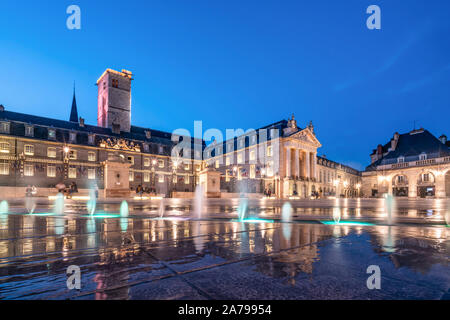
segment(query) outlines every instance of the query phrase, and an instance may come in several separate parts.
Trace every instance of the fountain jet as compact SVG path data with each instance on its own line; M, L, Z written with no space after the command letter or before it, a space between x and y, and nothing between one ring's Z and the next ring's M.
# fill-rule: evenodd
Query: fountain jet
M60 215L64 214L64 196L62 193L58 193L55 200L54 205L54 213L58 215Z
M7 201L5 200L4 200L0 202L0 214L8 214L9 210L9 206Z
M90 189L89 192L89 199L87 202L87 209L89 214L92 215L94 214L96 207L96 196L95 191L94 189Z
M291 203L287 202L283 204L282 211L282 222L284 222L282 225L283 237L284 235L285 240L287 240L291 238L292 225L290 223L292 220L292 208Z
M204 211L204 193L203 188L201 185L197 185L196 190L195 188L194 206L194 210L195 216L199 219L201 219L203 215Z

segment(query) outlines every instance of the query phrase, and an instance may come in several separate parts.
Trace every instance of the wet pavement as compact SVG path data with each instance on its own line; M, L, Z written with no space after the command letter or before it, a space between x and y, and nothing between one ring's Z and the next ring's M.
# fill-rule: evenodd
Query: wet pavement
M158 205L148 211L132 206L129 217L119 217L117 205L106 206L93 218L77 212L79 208L68 209L68 213L58 216L48 213L50 208L37 208L35 214L21 214L19 208L10 210L14 213L0 215L0 299L450 299L450 277L449 258L450 248L449 227L442 223L428 224L398 224L390 226L381 224L324 225L318 220L283 223L277 220L266 220L251 222L239 222L229 218L210 216L203 220L189 219L193 215L185 214L190 209L167 209L170 217L164 220L155 218ZM66 270L71 264L81 267L81 290L68 290L66 283L67 279ZM381 289L368 290L366 283L369 276L366 269L371 265L379 266L381 271Z

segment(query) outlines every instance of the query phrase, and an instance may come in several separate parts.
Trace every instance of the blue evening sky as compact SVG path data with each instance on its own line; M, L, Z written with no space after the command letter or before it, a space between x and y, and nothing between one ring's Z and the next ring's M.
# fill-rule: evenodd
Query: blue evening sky
M293 112L300 126L305 127L311 119L323 147L318 151L331 159L361 168L368 164L371 150L390 139L395 131L402 133L412 130L414 121L438 136L443 133L449 135L450 101L450 1L356 0L327 1L223 0L94 1L88 0L56 1L22 1L2 0L0 4L0 102L9 110L61 119L69 119L73 84L75 80L79 114L90 124L96 124L97 115L96 80L106 68L131 70L135 75L132 91L132 124L171 132L178 127L193 130L193 120L202 120L205 128L257 128L289 117ZM365 9L372 4L380 5L382 17L382 30L367 30ZM81 7L81 30L67 30L66 25L66 9L72 3Z

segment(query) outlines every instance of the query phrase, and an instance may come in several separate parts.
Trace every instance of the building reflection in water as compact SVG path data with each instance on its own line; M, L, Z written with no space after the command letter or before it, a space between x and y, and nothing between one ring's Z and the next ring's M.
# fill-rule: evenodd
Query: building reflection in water
M0 258L25 263L23 269L18 269L15 263L0 266L0 275L29 274L29 279L40 272L50 272L49 277L63 274L64 268L71 264L80 265L88 275L86 279L99 290L120 286L118 290L98 292L94 298L101 299L129 296L129 284L141 271L143 277L148 277L158 263L152 256L161 261L187 263L210 263L212 256L225 261L233 261L251 257L245 263L250 264L253 270L271 277L282 278L289 284L294 285L298 274L313 274L314 264L320 260L321 250L317 243L325 240L347 236L352 233L369 235L368 250L381 255L387 255L396 268L407 267L418 272L427 273L434 264L448 265L449 243L447 233L449 228L418 226L377 226L373 227L285 223L248 223L225 221L156 220L130 217L109 219L46 217L19 215L0 216Z

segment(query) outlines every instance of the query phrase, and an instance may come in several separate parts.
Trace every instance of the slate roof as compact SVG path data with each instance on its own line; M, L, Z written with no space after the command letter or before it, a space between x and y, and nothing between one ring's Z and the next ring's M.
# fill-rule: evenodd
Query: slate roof
M375 170L377 166L388 164L397 163L398 158L402 156L405 157L405 162L419 160L419 156L423 153L427 154L427 159L437 158L450 155L449 143L444 144L437 138L427 130L423 129L419 130L415 130L411 132L399 135L399 139L395 150L388 151L391 147L391 143L390 141L383 146L383 153L387 153L387 154L367 167L366 168L367 171Z
M149 143L149 153L154 154L159 154L159 144L165 148L162 154L167 155L171 155L171 149L174 144L171 140L171 133L161 131L152 129L135 126L131 126L130 132L122 132L119 134L114 133L110 128L105 128L96 126L88 125L81 126L78 122L60 120L20 113L5 110L0 112L0 121L5 120L10 121L10 135L15 136L25 136L25 126L29 124L34 126L34 134L32 138L49 141L48 136L48 131L55 128L56 134L56 142L69 143L69 133L74 131L77 132L77 139L75 144L88 145L88 134L95 134L95 145L97 145L101 139L110 137L123 138L131 141L141 146L141 152L144 152L142 143ZM150 139L147 139L145 133L148 130L151 134ZM202 141L202 148L204 148L204 142ZM194 146L194 140L191 145Z

